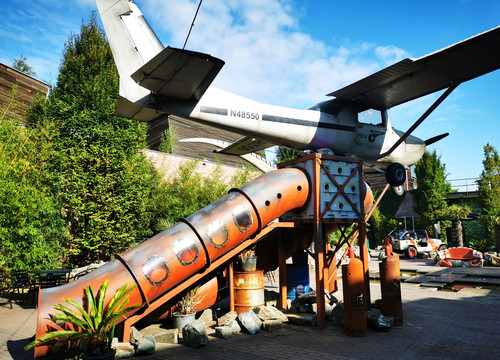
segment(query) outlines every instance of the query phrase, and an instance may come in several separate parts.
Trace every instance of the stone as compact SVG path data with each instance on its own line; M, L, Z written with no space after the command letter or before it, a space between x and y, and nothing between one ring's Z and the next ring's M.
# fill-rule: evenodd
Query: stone
M215 328L215 332L216 336L222 339L226 339L230 338L233 334L233 330L231 327L224 325L226 326L216 326Z
M221 326L226 324L227 322L231 320L235 320L238 316L239 315L235 312L237 311L231 311L220 317L217 321L217 325Z
M278 292L265 289L264 292L265 304L269 306L277 306L279 299L280 296Z
M327 317L331 316L332 308L332 307L327 301L325 304L325 314ZM312 304L312 307L313 313L317 314L317 304L315 303L316 304Z
M367 320L367 326L372 329L379 331L387 331L391 330L392 326L394 326L394 318L392 317L382 315L378 309L372 307L371 311L370 309L366 314Z
M165 328L163 324L152 324L142 329L140 333L145 336L149 335L153 336L158 343L164 343L177 344L178 342L179 333L178 329L169 329Z
M317 325L317 319L316 315L304 314L287 314L288 320L289 323L298 325L315 326Z
M264 331L269 332L275 331L281 329L282 327L283 322L281 320L275 319L270 319L272 320L267 320L263 321L262 328Z
M201 320L208 324L209 322L210 324L213 320L213 313L211 309L205 309L198 319L199 320Z
M226 323L225 326L227 326L230 328L231 328L233 335L237 334L241 332L241 328L236 319L232 320L231 320Z
M242 328L252 335L257 333L260 332L261 326L262 326L262 322L255 313L251 310L248 311L239 315L238 316L238 321Z
M119 340L117 337L113 337L111 344L112 349L113 348L114 348L117 344L118 346Z
M182 331L182 338L184 343L189 346L195 348L208 345L209 341L206 329L206 325L204 321L200 320L196 320L191 323L187 324Z
M278 319L282 321L287 321L287 317L279 310L276 307L272 306L265 306L261 307L257 307L252 310L256 313L256 314L262 321L269 320Z
M151 355L155 353L156 343L156 341L153 336L147 335L149 336L144 336L143 340L139 343L137 348L135 352L136 355Z
M137 347L142 340L144 339L144 335L136 328L133 326L131 326L130 331L130 342L132 345Z
M384 326L386 325L384 324L388 324L390 328L391 327L394 326L395 322L395 321L394 317L390 316L386 316L382 314L381 314L379 318L379 324L380 324Z
M112 346L116 351L115 355L115 359L129 358L133 357L135 353L135 349L133 345L129 343L118 343L113 346Z
M330 316L333 321L339 325L343 327L344 325L344 306L342 302L338 302L333 308Z
M160 343L177 344L178 342L179 333L178 329L162 329L153 335L154 339L155 338L156 342Z

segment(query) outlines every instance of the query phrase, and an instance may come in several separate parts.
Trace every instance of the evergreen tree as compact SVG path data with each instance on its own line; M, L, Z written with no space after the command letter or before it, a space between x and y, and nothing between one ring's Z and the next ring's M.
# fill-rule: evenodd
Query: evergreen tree
M444 210L447 206L446 200L446 196L451 190L450 184L446 182L446 174L445 165L441 163L439 156L434 151L431 153L425 152L421 159L416 165L415 170L418 186L415 192L415 198L417 206L417 210L421 215L420 221L429 233L432 233L432 225L435 219L439 218L439 212Z
M62 205L62 211L70 237L64 244L70 265L82 265L92 261L107 260L115 253L124 251L139 238L151 236L152 232L154 202L151 200L156 191L157 173L139 150L145 147L145 125L136 121L113 116L118 96L119 80L110 49L103 32L98 25L95 15L91 15L89 23L82 23L80 34L73 34L66 43L56 87L52 91L47 101L40 98L29 113L30 124L37 127L43 119L47 119L55 125L53 136L55 152L51 160L52 188Z
M500 158L496 149L488 143L484 147L484 154L485 158L483 161L484 168L478 181L478 203L481 209L482 213L481 221L486 228L489 240L492 241L495 239L495 226L497 226L500 212ZM497 247L500 247L500 239L497 239Z
M276 156L276 163L279 163L295 159L298 157L298 151L295 150L287 147L281 146L280 145L277 149Z
M14 69L22 72L28 75L33 77L36 76L36 73L31 66L28 65L27 60L25 56L21 55L19 58L15 58L13 62L12 67Z

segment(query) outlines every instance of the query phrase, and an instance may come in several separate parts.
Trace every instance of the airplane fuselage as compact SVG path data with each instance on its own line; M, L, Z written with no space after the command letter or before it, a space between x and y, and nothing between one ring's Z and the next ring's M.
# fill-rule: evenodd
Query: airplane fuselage
M411 136L394 151L390 155L380 158L381 154L388 150L399 138L403 134L392 128L389 118L378 117L379 124L362 123L358 121L358 114L353 107L348 104L336 110L334 114L324 112L317 109L302 110L260 103L210 86L198 103L171 101L163 102L160 111L201 122L248 136L296 149L308 149L315 150L323 148L328 148L338 155L350 155L361 158L368 162L392 163L396 162L408 166L418 161L425 149L425 145L423 141L415 137Z

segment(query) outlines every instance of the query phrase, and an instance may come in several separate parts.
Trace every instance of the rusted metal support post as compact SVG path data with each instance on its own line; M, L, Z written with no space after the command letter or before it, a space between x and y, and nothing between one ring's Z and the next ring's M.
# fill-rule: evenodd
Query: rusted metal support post
M369 256L367 244L365 211L364 206L360 206L360 216L358 224L359 238L358 242L360 251L360 259L363 264L364 277L365 289L365 302L367 309L371 307L371 299L369 277ZM361 205L362 203L361 199L364 199L365 195L365 190L362 169L360 164L358 169L359 173L360 199Z
M281 309L287 309L287 284L286 263L286 259L283 244L283 239L280 235L279 242L279 294L280 292L278 306Z
M228 265L227 271L228 275L229 291L230 311L234 311L235 310L235 306L234 285L234 263L232 260Z
M325 288L325 281L328 269L325 266L325 253L326 249L323 228L322 224L318 222L314 222L314 229L315 253L316 256L315 261L316 289L317 317L318 328L324 328L326 325L325 298L324 292Z

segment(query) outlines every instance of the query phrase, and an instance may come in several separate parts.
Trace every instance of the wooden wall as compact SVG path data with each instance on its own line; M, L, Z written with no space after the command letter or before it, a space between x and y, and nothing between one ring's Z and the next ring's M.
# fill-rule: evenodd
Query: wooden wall
M6 118L17 119L21 122L25 122L25 116L26 110L33 102L37 93L39 92L46 97L51 86L19 71L0 63L0 109L7 109ZM16 89L13 95L13 89L16 88Z
M161 137L163 132L170 128L174 135L174 149L173 154L204 160L208 160L232 166L244 167L248 164L245 160L238 156L213 153L214 150L221 149L211 144L178 142L182 139L193 138L210 138L225 141L231 143L243 137L244 136L228 131L219 129L193 121L174 116L170 116L162 119L155 120L148 123L148 127L147 144L149 149L157 150L161 142Z

